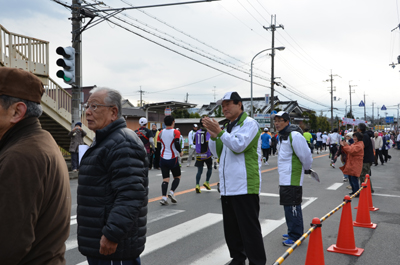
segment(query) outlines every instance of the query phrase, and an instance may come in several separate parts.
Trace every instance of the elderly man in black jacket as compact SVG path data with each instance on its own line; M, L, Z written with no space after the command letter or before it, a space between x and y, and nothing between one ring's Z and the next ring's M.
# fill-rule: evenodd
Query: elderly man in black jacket
M361 174L359 179L361 187L361 183L365 181L365 178L366 174L372 175L371 174L371 166L374 161L375 161L373 148L372 141L373 136L374 138L374 134L371 130L367 130L367 127L365 123L359 123L358 126L358 131L362 133L363 134L364 152L363 165ZM371 192L374 192L372 185L371 179L370 178Z
M148 194L148 162L145 148L142 142L134 132L126 127L126 122L121 116L121 96L118 91L107 88L96 88L92 90L86 106L86 116L89 128L95 132L96 136L94 141L81 160L78 183L78 203L77 214L79 251L86 256L90 265L109 264L130 264L135 265L140 264L139 255L143 252L145 243Z

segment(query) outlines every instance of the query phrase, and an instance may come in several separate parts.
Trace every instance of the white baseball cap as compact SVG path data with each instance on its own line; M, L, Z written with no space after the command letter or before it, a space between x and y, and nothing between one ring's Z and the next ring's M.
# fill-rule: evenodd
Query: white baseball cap
M217 105L221 105L223 101L227 100L228 101L233 100L237 100L241 102L242 100L242 99L237 92L228 92L223 96L224 97L216 102Z
M139 119L139 124L142 126L147 124L148 122L146 118L144 117L143 117Z

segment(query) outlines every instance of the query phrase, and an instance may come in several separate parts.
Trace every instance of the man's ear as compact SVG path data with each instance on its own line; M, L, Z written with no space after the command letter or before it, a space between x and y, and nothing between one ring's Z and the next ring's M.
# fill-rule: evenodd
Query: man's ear
M22 120L23 119L25 115L27 110L27 106L22 102L18 102L10 106L12 112L12 116L10 122L15 124Z
M114 121L118 119L118 109L115 105L114 108L113 106L111 110L112 112L112 121Z

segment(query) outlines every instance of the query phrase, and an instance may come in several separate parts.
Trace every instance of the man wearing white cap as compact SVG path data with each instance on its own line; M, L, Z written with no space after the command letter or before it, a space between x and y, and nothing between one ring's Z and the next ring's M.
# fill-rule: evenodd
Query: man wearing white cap
M141 127L139 129L135 130L135 132L139 137L142 141L146 149L149 161L149 166L149 169L151 169L152 162L150 162L151 161L153 160L152 157L155 152L154 136L153 135L152 131L146 127L146 126L148 122L146 118L144 117L143 117L139 119L139 123Z
M193 130L190 131L188 135L189 148L188 153L188 158L187 167L189 167L192 160L193 155L195 154L195 150L194 139L196 133L198 129L198 125L196 124L193 125Z
M279 185L280 205L283 205L287 227L287 234L283 234L284 241L282 242L284 246L290 246L303 235L304 231L303 219L301 206L302 198L302 186L304 178L304 174L311 174L312 156L306 140L300 127L296 125L290 125L290 117L287 112L281 111L273 116L274 122L276 129L279 133L278 167L279 181Z
M252 265L266 265L266 257L259 219L259 212L260 206L259 199L259 195L261 188L261 148L260 129L258 123L244 112L242 100L237 92L227 92L221 100L217 101L217 105L222 105L222 110L225 116L229 121L222 130L217 121L208 117L203 118L203 123L210 135L209 147L212 153L217 155L220 160L219 175L224 231L226 241L232 260L229 265L244 265L247 258Z

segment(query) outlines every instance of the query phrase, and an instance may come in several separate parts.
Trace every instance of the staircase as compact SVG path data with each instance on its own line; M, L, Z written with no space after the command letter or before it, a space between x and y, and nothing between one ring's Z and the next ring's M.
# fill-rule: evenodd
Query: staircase
M68 152L70 141L68 134L72 127L71 120L71 100L72 96L49 77L49 42L17 34L9 32L0 24L0 67L8 67L19 68L31 72L40 78L44 84L45 90L42 99L41 104L43 108L43 114L39 119L42 125L43 129L49 131L59 146ZM86 119L83 114L81 118L82 122L82 128L87 132L87 136L84 138L84 142L89 145L93 142L94 132L88 129Z

